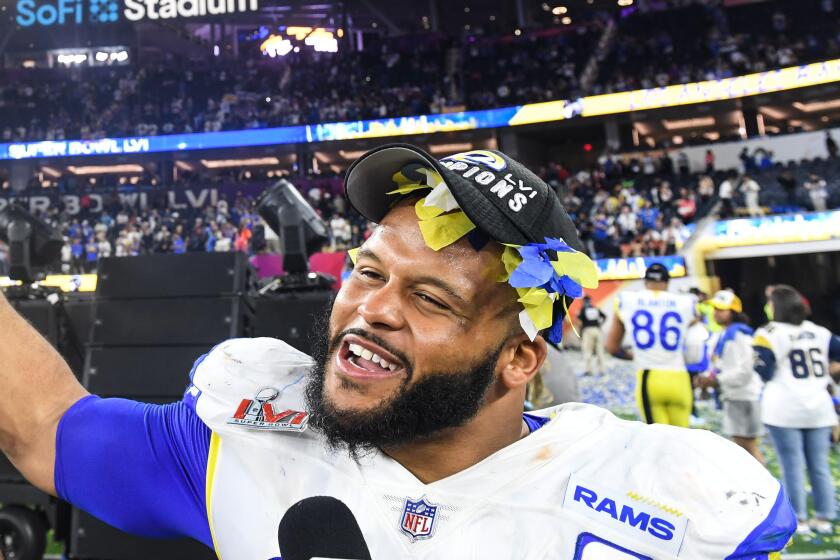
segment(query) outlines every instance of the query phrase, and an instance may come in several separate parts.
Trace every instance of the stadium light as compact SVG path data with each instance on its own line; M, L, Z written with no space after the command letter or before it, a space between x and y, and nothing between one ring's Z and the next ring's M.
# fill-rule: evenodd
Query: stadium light
M316 52L338 52L338 44L332 32L320 28L315 30L305 38L304 43L309 46L313 47Z
M220 160L208 160L204 159L200 160L202 164L209 169L226 168L233 167L279 165L280 163L279 159L275 157L265 157L261 158L228 159Z
M109 53L100 51L95 54L95 60L98 62L103 62L107 61L109 57Z
M286 34L291 37L293 37L297 40L302 40L304 39L313 32L313 28L309 27L295 26L291 26L286 29Z
M81 64L85 62L88 58L87 54L81 53L74 53L72 54L59 54L56 59L58 63L63 64L68 66Z
M68 166L67 170L76 175L89 175L104 174L127 173L141 173L145 170L142 166L135 164L117 164L113 165L100 165L78 166Z
M292 51L293 47L290 41L281 35L271 35L259 46L262 53L273 58L280 56L281 57L286 55Z
M840 99L833 99L835 100L823 101L804 102L796 101L792 103L793 106L803 112L809 113L812 112L821 112L840 108Z
M552 9L552 13L555 15L561 15L567 13L568 9L564 6L558 6Z
M328 236L327 225L300 193L288 180L282 179L262 193L257 200L257 209L259 214L272 230L279 235L282 249L284 270L290 274L305 274L309 272L309 255L319 250Z

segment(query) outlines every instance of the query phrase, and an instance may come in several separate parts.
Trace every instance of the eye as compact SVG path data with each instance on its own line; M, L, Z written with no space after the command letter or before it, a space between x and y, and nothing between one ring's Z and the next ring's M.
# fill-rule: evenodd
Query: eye
M361 269L357 273L364 277L373 280L380 280L384 278L381 275L374 271L370 269Z
M423 301L431 304L440 309L445 310L449 310L449 307L428 295L422 292L419 292L415 295Z

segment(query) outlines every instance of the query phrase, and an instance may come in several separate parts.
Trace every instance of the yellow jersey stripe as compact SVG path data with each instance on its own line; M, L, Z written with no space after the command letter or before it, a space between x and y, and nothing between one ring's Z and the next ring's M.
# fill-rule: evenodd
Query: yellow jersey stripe
M221 556L217 546L213 522L212 493L213 485L221 443L221 439L216 432L212 432L211 436L206 477L206 504L208 521L213 544L217 557L221 560Z
M769 340L765 336L758 334L753 339L753 346L763 347L772 350L772 346Z

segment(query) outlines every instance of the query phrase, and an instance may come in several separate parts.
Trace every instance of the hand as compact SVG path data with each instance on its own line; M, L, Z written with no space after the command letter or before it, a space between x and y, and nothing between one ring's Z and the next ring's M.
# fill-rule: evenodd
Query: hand
M698 376L696 379L697 386L702 389L707 389L716 387L718 384L716 378L709 376Z
M835 425L832 429L832 443L836 444L840 442L840 425Z

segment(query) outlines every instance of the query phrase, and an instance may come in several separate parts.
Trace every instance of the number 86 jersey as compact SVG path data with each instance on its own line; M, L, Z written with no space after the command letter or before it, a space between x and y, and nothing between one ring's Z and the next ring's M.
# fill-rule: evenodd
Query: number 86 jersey
M616 312L633 342L634 363L639 370L655 370L686 371L686 362L684 356L686 333L696 316L696 298L692 295L671 293L666 291L644 289L646 290L621 292L616 299Z
M770 366L773 375L766 384L762 398L762 422L773 426L805 429L834 426L838 421L831 398L827 390L829 382L829 360L840 359L840 339L825 328L806 320L801 325L772 322L756 331L753 342L756 358L756 369L766 369Z

